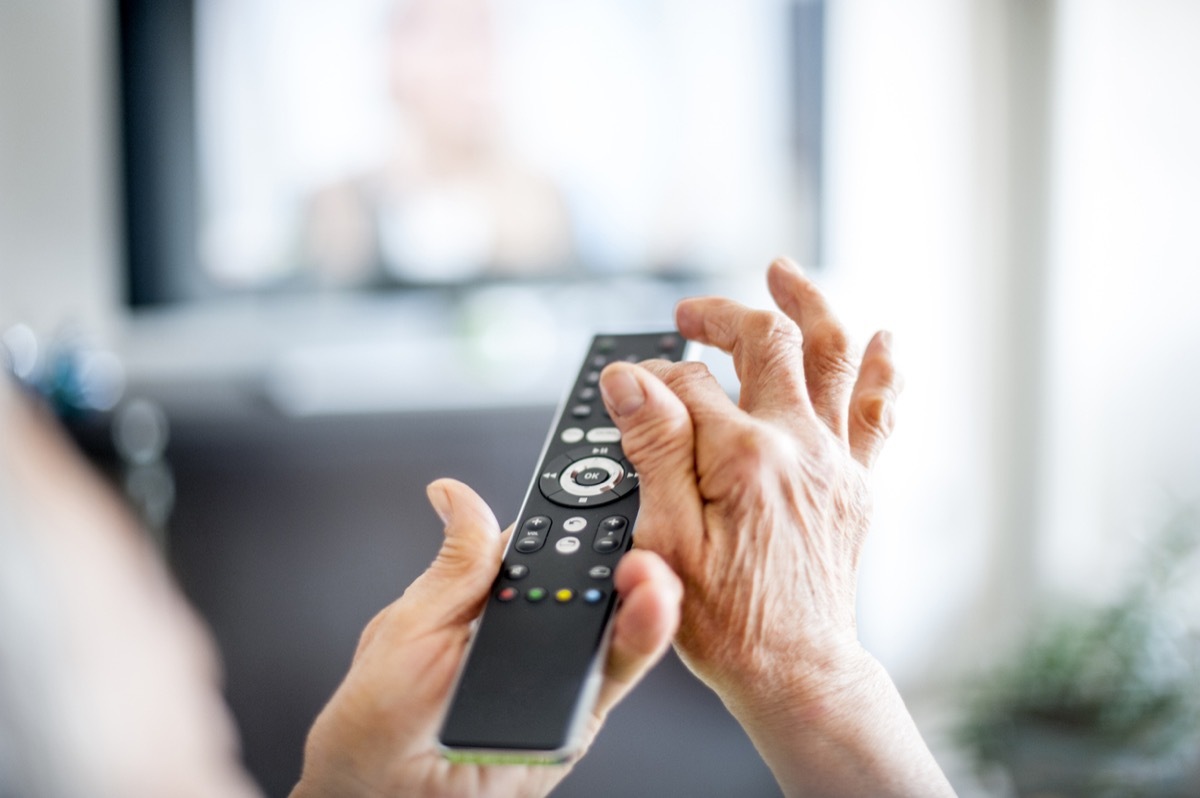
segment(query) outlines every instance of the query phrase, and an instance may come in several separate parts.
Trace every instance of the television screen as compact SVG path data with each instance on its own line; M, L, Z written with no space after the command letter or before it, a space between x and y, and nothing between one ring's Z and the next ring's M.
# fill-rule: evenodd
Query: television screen
M138 305L239 293L321 289L369 290L471 284L482 281L573 280L624 275L674 278L757 274L769 258L784 251L813 262L819 247L822 4L800 0L573 0L121 0L121 19L130 299Z

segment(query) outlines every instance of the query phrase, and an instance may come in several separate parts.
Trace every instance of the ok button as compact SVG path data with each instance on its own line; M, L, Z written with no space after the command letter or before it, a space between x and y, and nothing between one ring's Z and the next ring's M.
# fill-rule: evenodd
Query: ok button
M608 471L598 468L592 468L580 472L575 476L574 481L579 485L585 487L590 487L602 484L610 479L611 475Z

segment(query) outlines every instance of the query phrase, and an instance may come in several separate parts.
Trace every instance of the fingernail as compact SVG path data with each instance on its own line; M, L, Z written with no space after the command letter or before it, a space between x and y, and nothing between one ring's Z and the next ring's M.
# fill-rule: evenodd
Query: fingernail
M786 270L796 274L801 274L804 272L797 263L791 259L785 256L781 256L774 261L776 265Z
M879 342L884 348L890 351L893 347L893 337L891 332L887 330L881 330L879 333Z
M610 410L615 416L622 417L630 415L639 410L645 404L645 395L637 379L625 368L608 369L603 373L600 386L603 397Z
M427 486L427 496L433 508L443 523L449 523L452 507L451 499L445 488L435 482Z

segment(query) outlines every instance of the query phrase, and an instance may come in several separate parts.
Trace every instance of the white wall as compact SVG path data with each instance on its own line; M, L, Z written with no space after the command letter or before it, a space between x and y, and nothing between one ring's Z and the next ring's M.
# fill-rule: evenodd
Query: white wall
M97 0L6 0L0 3L0 327L22 319L40 332L50 332L67 323L78 324L85 333L106 341L113 333L119 288L115 255L117 212L112 182L115 149L113 136L108 3Z
M1061 44L1057 85L1052 257L1051 371L1047 394L1049 419L1047 523L1039 554L1048 583L1084 596L1111 592L1140 542L1153 537L1163 518L1185 503L1200 507L1200 88L1200 4L1186 0L1062 0L1058 22Z

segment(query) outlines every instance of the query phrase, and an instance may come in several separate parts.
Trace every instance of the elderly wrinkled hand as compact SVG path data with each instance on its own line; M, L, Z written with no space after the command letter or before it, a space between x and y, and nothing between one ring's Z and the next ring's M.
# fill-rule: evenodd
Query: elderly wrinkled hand
M893 365L890 334L878 332L856 360L847 334L814 284L792 263L780 259L768 271L769 290L782 312L753 309L718 297L684 300L675 311L683 336L730 353L742 388L736 405L702 363L612 364L603 372L601 386L606 405L621 430L624 452L640 473L642 499L635 544L659 553L684 582L682 618L675 646L690 668L717 692L748 731L786 789L811 789L809 776L793 773L811 744L830 751L839 735L848 734L844 749L866 750L869 734L806 722L831 713L850 718L852 709L898 708L897 723L912 725L884 671L859 645L854 620L858 564L870 517L869 471L891 430L901 381Z

